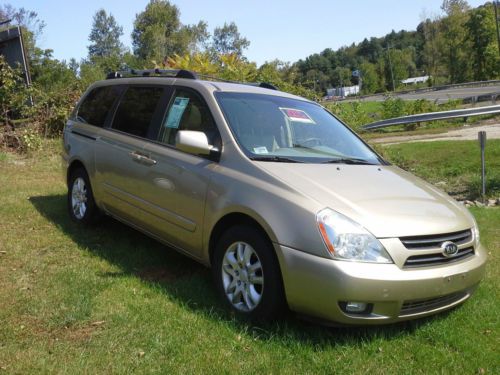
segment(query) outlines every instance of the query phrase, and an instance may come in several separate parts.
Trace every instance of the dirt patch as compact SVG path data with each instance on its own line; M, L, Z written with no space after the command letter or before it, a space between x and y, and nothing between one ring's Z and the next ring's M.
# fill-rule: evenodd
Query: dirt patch
M469 126L458 129L451 130L445 133L397 136L393 136L378 138L374 138L370 140L370 143L382 144L386 145L404 143L437 141L456 140L478 140L478 131L486 131L487 135L487 139L500 139L500 124L496 123L495 124L491 124L475 126Z
M60 330L57 331L54 336L57 336L53 339L75 341L79 342L84 341L89 341L93 335L100 331L100 326L96 326L91 324L87 326L75 327L71 327Z

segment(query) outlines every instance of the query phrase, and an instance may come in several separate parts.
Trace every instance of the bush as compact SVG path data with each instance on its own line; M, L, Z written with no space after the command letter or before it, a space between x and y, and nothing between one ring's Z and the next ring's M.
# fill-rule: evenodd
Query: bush
M387 96L382 105L382 119L388 119L398 117L406 115L406 105L404 101L400 98L395 98L391 96Z
M352 102L343 103L335 102L328 105L328 109L337 116L348 125L354 129L358 131L362 125L372 122L373 120L370 116L364 109L364 106L359 102L356 101Z
M35 70L40 80L28 87L25 83L20 69L14 69L7 64L2 56L0 57L0 145L26 153L36 150L41 146L41 136L50 137L60 135L67 118L79 97L82 91L80 82L64 63L52 64L41 64L47 68L43 70L39 65ZM59 79L63 76L65 80Z

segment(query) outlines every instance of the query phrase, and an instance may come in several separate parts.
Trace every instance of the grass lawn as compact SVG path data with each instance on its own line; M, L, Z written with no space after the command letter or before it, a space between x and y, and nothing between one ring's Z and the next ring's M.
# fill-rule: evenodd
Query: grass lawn
M326 328L304 322L292 316L279 323L257 326L239 321L222 309L215 296L209 270L114 220L106 219L95 229L82 229L70 222L66 213L65 192L60 166L57 141L44 144L44 150L29 159L9 154L0 155L0 374L69 373L281 373L360 373L383 374L444 373L470 374L500 373L499 332L499 286L500 208L472 209L481 227L482 240L491 253L486 277L475 295L461 307L432 318L391 326L371 328ZM395 155L411 165L411 150L402 145L388 148L387 155ZM436 167L434 156L419 160L427 167L416 168L418 174ZM421 155L434 155L443 145L432 142ZM469 157L463 145L461 156Z
M392 145L389 147L376 145L377 150L393 163L415 174L432 183L436 184L444 191L457 193L464 198L475 199L479 198L481 193L481 181L480 177L481 169L480 148L477 141L437 141L435 142L422 142ZM487 195L491 197L500 198L500 140L487 140L485 152L487 179Z

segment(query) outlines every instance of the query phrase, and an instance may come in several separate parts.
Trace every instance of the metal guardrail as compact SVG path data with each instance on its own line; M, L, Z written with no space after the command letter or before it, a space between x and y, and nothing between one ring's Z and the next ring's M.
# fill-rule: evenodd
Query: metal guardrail
M401 125L424 122L457 118L464 118L481 115L500 113L500 105L495 105L493 106L489 106L474 108L437 112L419 114L415 115L405 116L389 119L374 122L360 127L364 130L373 130L397 125Z
M479 102L491 101L492 105L496 104L497 99L500 99L500 91L495 91L497 92L494 92L472 96L465 98L462 99L462 103L465 104L470 104L474 105Z
M363 99L373 97L392 95L396 97L399 95L410 94L415 94L427 92L431 92L463 87L483 87L492 85L496 85L500 84L500 80L490 80L486 81L478 81L461 83L436 86L417 88L413 88L405 90L375 94L358 95L345 98L347 99ZM325 100L325 102L329 102L333 100Z

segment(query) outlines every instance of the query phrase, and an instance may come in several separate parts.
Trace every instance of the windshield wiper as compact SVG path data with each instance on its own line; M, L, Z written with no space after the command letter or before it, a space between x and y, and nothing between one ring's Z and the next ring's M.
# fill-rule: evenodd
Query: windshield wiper
M258 156L252 157L249 159L256 161L262 161L277 162L296 163L302 163L304 162L294 159L292 159L287 157L272 155L274 156Z
M343 164L362 165L376 165L376 164L363 159L353 158L340 158L338 159L333 159L325 161L324 163L330 163Z

